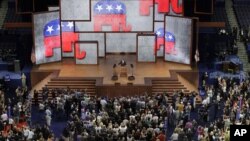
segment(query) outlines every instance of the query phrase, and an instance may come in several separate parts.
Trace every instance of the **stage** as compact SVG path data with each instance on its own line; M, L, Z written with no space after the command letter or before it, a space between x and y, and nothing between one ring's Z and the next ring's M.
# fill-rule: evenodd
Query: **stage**
M59 77L102 77L103 79L103 84L113 84L116 82L123 84L130 82L126 77L119 77L117 81L112 81L111 78L113 74L113 64L117 64L116 70L117 70L119 76L120 69L120 67L118 64L122 58L123 59L125 60L127 64L128 75L131 75L132 71L130 65L131 64L135 65L134 66L134 72L135 80L131 82L135 84L143 84L145 83L144 78L149 77L171 77L170 74L170 70L181 70L190 71L195 70L188 65L181 64L169 62L165 62L162 58L158 58L156 63L141 63L137 62L136 57L136 55L122 55L119 54L115 55L107 55L106 58L100 58L99 60L99 64L97 65L76 65L74 59L72 58L64 58L62 62L51 63L35 66L32 71L40 71L59 70Z
M194 68L189 65L182 64L170 62L165 62L162 58L158 58L156 63L141 63L137 62L135 54L131 55L124 55L116 54L118 55L111 54L113 55L107 55L106 58L99 58L99 65L76 65L73 58L65 58L60 62L58 62L34 66L31 72L31 81L33 89L40 90L45 86L56 87L60 87L67 88L68 86L72 88L78 87L74 80L72 82L71 79L80 79L93 80L95 81L94 85L88 87L88 91L94 95L111 96L124 96L142 94L146 92L155 94L165 92L171 94L176 90L184 90L186 94L194 91L198 92L198 71ZM131 69L130 64L133 64L134 68L134 72L135 80L129 81L127 77L119 77L119 69L122 68L118 64L123 58L127 64L126 66L128 70L128 76L132 75L131 74ZM116 81L111 80L113 73L113 64L117 64L118 80ZM54 78L63 79L69 79L66 82L58 84L58 81L52 82ZM54 82L54 86L50 85ZM80 86L82 87L87 88L84 86Z

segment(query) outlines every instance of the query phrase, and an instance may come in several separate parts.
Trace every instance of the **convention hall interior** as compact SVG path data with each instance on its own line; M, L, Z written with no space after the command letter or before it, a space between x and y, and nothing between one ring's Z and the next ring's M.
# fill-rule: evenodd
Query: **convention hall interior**
M234 140L232 134L236 126L245 125L250 125L250 4L250 0L0 0L0 141L225 141Z

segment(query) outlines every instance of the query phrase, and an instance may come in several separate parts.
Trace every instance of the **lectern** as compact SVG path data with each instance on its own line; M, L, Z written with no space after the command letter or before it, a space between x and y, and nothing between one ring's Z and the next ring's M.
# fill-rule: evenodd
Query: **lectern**
M127 67L125 66L121 66L120 77L127 77Z

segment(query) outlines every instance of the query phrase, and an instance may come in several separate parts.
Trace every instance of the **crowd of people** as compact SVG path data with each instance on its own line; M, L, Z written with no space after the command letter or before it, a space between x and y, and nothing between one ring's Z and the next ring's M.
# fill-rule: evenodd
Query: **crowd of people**
M180 136L179 140L187 140L191 139L194 133L194 126L189 127L185 126L188 123L196 124L195 120L191 121L190 117L191 111L195 109L195 93L192 95L186 95L181 91L175 91L173 98L174 104L168 103L169 95L165 93L151 96L146 94L142 96L106 98L108 97L96 97L90 96L83 91L66 89L57 89L49 91L46 87L43 91L43 102L39 104L39 109L45 111L46 122L47 126L50 126L51 120L51 116L58 120L62 119L63 117L67 117L68 121L67 126L63 131L61 140L110 140L125 141L140 140L153 141L151 140L165 141L167 138L166 134L168 129L172 129L176 126L182 130L183 136ZM52 93L52 99L47 101L48 93ZM192 129L192 136L191 134L188 129Z
M6 91L6 87L2 86L0 89L0 116L1 114L0 121L0 140L3 141L23 141L28 140L26 141L41 140L52 140L53 136L51 135L53 135L48 127L49 126L32 126L31 121L31 111L32 105L31 100L32 96L30 92L28 91L27 87L18 87L15 91L15 96L11 97L6 95L10 93L8 92L10 91Z
M250 120L249 116L250 112L249 106L250 100L250 84L249 80L238 82L232 79L228 79L219 77L216 84L206 84L203 90L205 91L201 105L197 105L196 101L198 94L194 92L186 94L182 91L176 91L172 94L162 93L155 95L146 94L138 96L126 97L116 97L112 98L91 96L84 91L79 90L63 89L56 89L50 90L45 87L42 92L42 101L38 101L38 92L35 90L33 95L34 101L33 106L39 107L40 112L44 114L44 125L32 124L30 120L31 110L31 94L25 89L20 87L16 89L16 99L5 99L4 91L0 91L0 106L1 122L0 120L1 139L16 140L52 140L56 138L50 128L53 122L66 119L67 124L61 135L57 140L72 141L74 140L79 141L97 141L163 141L167 140L176 141L190 141L194 140L203 141L229 141L230 127L231 124L238 125L250 125ZM173 99L170 103L170 95ZM52 98L48 98L51 93Z

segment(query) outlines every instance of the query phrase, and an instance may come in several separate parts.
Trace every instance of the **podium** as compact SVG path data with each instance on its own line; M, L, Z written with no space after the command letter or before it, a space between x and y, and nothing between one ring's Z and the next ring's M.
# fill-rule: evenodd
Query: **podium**
M127 68L125 66L121 66L120 77L127 77Z

